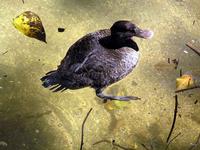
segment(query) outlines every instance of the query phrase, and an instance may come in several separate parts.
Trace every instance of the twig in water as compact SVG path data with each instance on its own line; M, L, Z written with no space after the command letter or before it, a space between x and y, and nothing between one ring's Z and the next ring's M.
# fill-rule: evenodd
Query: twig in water
M114 139L112 142L108 140L101 140L96 142L92 145L98 145L96 144L105 143L103 142L108 143L112 143L112 145L120 148L124 150L135 150L132 148L127 148L120 145L116 143L115 143ZM113 141L114 141L114 142L113 143Z
M87 119L89 115L92 110L92 107L88 112L82 124L82 128L81 137L81 141L80 150L84 149L83 148L84 140L84 126Z
M173 59L172 61L175 65L175 69L177 69L179 64L179 59Z
M182 74L182 69L180 69L180 77L182 77L183 73Z
M175 95L175 103L174 116L173 121L169 134L167 138L167 141L166 142L168 143L171 136L174 128L175 126L177 116L178 108L178 95Z
M168 60L169 65L171 61L169 57Z
M176 90L175 93L177 93L186 91L198 88L200 88L200 86L196 86L192 87L184 89Z
M142 147L146 150L150 150L145 144L141 143Z
M1 54L4 55L9 52L7 51L6 51Z
M194 19L193 24L194 25L196 21Z
M200 133L199 135L196 142L193 144L192 145L188 150L192 150L194 148L199 144L200 144Z
M151 150L154 150L154 148L151 142L150 147L151 145Z
M177 137L181 135L181 132L179 132L176 136L169 141L165 149L166 150L167 150L169 146Z
M197 104L198 102L198 100L195 100L194 104Z
M199 49L188 42L187 44L186 42L186 46L190 48L191 49L200 56L200 49Z

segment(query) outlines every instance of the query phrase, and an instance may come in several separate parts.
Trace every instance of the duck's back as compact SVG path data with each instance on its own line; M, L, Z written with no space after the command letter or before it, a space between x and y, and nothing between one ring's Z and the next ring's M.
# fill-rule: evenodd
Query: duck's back
M62 75L66 76L68 74L74 73L74 69L78 67L91 53L95 53L99 48L100 46L99 39L103 38L110 35L110 30L104 29L106 30L100 30L96 32L90 33L86 35L80 39L71 46L67 52L66 56L64 58L61 62L61 63L58 67L58 69Z
M88 34L79 40L74 44L70 47L65 57L61 62L59 66L57 71L61 78L64 85L68 86L68 88L73 89L89 86L96 88L102 88L107 86L121 79L125 76L132 71L132 70L136 65L138 61L139 53L131 48L127 47L124 47L116 49L109 49L101 45L99 41L103 38L110 36L110 30L100 30L100 31Z

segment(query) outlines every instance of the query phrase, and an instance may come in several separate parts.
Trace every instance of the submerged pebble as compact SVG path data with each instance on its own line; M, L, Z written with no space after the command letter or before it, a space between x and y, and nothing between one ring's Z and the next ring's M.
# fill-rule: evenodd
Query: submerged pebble
M59 32L64 32L65 30L65 28L60 28L59 26L58 31Z
M37 129L34 131L37 133L41 132Z
M9 145L4 141L0 141L0 146L7 147Z

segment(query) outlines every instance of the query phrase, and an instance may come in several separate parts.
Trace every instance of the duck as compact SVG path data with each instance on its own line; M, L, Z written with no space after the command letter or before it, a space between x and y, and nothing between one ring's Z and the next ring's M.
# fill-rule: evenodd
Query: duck
M41 79L43 87L48 88L54 92L69 90L74 90L83 88L90 87L94 89L97 97L104 101L111 100L128 101L141 99L136 96L124 96L108 95L103 92L107 87L121 80L131 73L138 63L139 57L139 47L132 37L137 37L147 39L153 38L153 31L145 29L141 29L133 23L127 20L120 20L115 22L114 22L110 29L102 29L95 32L89 33L84 36L74 43L68 50L64 58L58 66L56 70L53 70L45 74Z

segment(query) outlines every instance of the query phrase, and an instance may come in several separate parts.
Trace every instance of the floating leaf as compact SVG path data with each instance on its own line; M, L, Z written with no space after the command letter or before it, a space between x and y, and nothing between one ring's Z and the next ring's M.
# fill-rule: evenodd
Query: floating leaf
M105 108L108 110L116 110L121 109L127 106L128 104L128 102L122 101L112 100L114 101L109 101L106 103L105 104Z
M128 106L128 104L131 104L127 101L123 101L114 100L106 102L104 106L106 110L110 111L115 110L123 109L123 108ZM117 85L113 86L108 90L108 94L109 93L112 95L128 95L127 89L119 86Z
M193 76L188 74L185 74L180 77L176 79L176 90L180 90L188 88L194 86L194 81Z
M38 15L30 11L26 11L15 18L13 20L13 24L15 27L17 29L24 34L29 37L34 38L35 38L46 43L46 36L45 31L42 24L41 20Z

